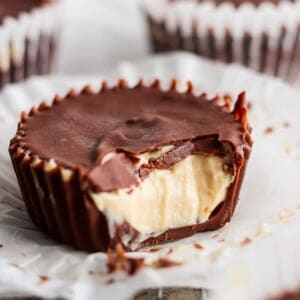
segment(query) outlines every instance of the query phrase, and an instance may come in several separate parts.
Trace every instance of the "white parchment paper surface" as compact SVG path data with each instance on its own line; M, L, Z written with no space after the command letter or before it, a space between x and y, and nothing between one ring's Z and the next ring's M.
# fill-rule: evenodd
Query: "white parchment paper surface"
M63 297L74 299L126 299L142 288L164 286L187 286L212 289L208 296L212 299L263 299L267 295L274 294L282 288L292 288L300 284L300 242L299 238L300 214L300 92L280 81L262 76L235 65L226 68L222 65L202 60L190 54L177 53L171 55L153 57L137 63L123 63L110 74L81 78L74 78L61 76L32 79L25 83L6 87L0 95L0 245L0 297L22 295L34 295L46 297ZM125 77L132 86L141 76L146 82L156 77L161 78L165 88L172 77L176 77L184 90L186 80L192 80L195 86L195 93L206 92L212 97L217 93L228 93L236 97L239 92L245 89L251 102L250 119L253 129L253 137L255 142L252 155L236 212L230 224L215 232L202 233L177 242L164 245L160 251L153 253L144 252L130 254L137 257L144 256L149 262L158 257L164 257L171 247L174 251L168 257L183 263L182 266L161 270L146 268L130 278L121 272L109 276L106 272L106 255L99 253L89 255L64 246L52 240L38 230L30 220L25 209L7 151L9 140L15 133L19 112L27 109L43 100L50 101L56 93L63 95L72 87L79 89L88 82L95 88L99 88L101 80L105 79L113 83L120 77ZM194 247L195 242L200 242L204 249L200 250ZM116 281L112 284L106 284L111 277Z

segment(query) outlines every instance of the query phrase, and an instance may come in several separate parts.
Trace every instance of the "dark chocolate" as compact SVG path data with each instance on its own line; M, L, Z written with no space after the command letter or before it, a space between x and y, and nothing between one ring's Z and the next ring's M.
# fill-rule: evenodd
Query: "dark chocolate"
M29 114L23 113L17 134L11 142L9 150L28 212L35 223L52 236L78 248L90 251L102 251L123 241L122 236L130 237L128 243L122 246L127 250L132 250L131 245L139 235L138 231L125 222L116 226L114 236L109 235L106 216L98 210L89 196L88 189L95 188L99 191L111 191L119 188L130 187L147 176L154 169L167 169L190 154L216 155L222 157L228 154L224 144L228 145L232 154L229 170L234 172L234 180L228 189L226 199L212 214L207 222L169 230L156 237L151 237L141 243L138 247L154 245L188 236L199 231L218 229L229 221L236 205L252 143L247 118L247 111L244 92L239 97L232 112L228 112L228 102L221 108L217 97L209 101L206 95L193 96L191 83L186 93L177 93L176 82L172 82L171 89L165 92L161 91L158 80L150 87L146 87L141 83L134 88L127 88L122 80L118 86L109 90L104 83L100 93L94 93L86 87L81 94L70 92L63 101L57 96L51 108L43 103L36 109L32 109ZM134 156L141 153L158 150L162 146L171 144L175 147L159 157L154 159L136 169L137 160ZM68 181L63 179L62 171L65 167L74 171ZM58 166L50 170L45 169L48 159L54 159ZM116 154L111 159L101 164L102 158L113 150ZM32 164L36 156L41 159L39 163Z
M41 32L37 32L37 38L33 39L25 33L25 36L23 40L23 46L24 52L21 59L16 62L13 55L10 55L9 68L4 70L0 70L0 89L9 83L19 82L20 81L28 78L34 75L41 75L48 74L52 69L53 63L55 59L58 40L57 31L53 31L48 33ZM4 0L0 0L0 28L2 27L6 30L6 24L4 21L6 17L16 18L20 16L24 13L29 13L35 9L39 9L46 5L50 5L55 3L60 0L14 0L10 1ZM20 22L16 21L16 26L23 26ZM11 39L14 39L14 34L12 31L11 35ZM41 28L37 27L37 29L41 31Z
M141 87L137 89L104 90L99 94L68 95L67 100L51 108L39 112L21 124L20 128L24 133L22 140L22 146L43 159L53 159L62 166L72 169L78 167L98 191L110 191L114 189L128 187L138 180L134 173L134 163L120 154L135 155L155 150L164 145L192 141L191 147L185 154L172 152L153 162L159 169L159 164L171 165L188 155L195 152L217 153L221 151L221 143L226 142L232 146L236 155L243 158L248 155L249 150L246 144L242 124L236 121L234 115L223 111L216 105L207 101L205 94L197 98L190 93L180 94L175 91L163 92L156 88ZM100 162L104 156L111 152L116 152L120 153L101 166ZM108 177L107 173L108 167L112 171ZM198 144L194 151L194 143ZM220 124L218 120L223 120Z
M147 17L150 39L153 52L167 52L177 50L185 50L213 60L218 60L227 63L235 62L255 69L260 72L283 78L292 82L299 78L300 62L300 24L295 32L288 32L283 24L278 33L278 41L271 43L268 34L264 33L260 36L253 37L249 32L245 31L240 39L234 39L233 35L228 29L224 28L225 35L222 41L215 35L214 28L209 28L206 33L200 34L197 31L197 21L196 19L191 36L185 36L179 26L173 33L168 29L165 20L158 21L149 15ZM254 38L256 43L260 45L260 50L257 54L252 55L251 51ZM235 44L238 44L241 52L240 56L235 54L236 50ZM284 46L287 40L292 40L288 47Z

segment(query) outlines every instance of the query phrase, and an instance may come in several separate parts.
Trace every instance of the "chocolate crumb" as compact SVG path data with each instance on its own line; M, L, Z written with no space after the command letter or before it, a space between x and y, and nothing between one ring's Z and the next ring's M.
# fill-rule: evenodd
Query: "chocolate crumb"
M124 269L125 273L126 271L128 275L133 275L137 273L141 268L145 266L144 262L144 258L127 258L126 263Z
M150 249L150 252L157 252L161 250L161 247L154 247Z
M251 243L252 239L248 237L247 237L241 241L241 245L244 246L250 243Z
M113 284L115 281L113 278L111 278L109 279L105 282L107 285Z
M173 253L173 248L170 248L166 254L167 255L171 255L169 254Z
M266 135L270 134L274 132L274 128L272 127L266 127L264 131L265 136Z
M0 248L3 248L3 244L0 244Z
M253 103L249 101L248 101L247 105L247 109L250 111L253 107Z
M94 276L95 272L91 270L90 271L89 269L88 274L92 276L93 274Z
M141 268L145 266L144 262L144 258L133 258L127 257L123 248L121 244L117 244L113 250L109 249L107 253L107 266L108 272L109 274L114 272L118 270L122 270L128 274L129 275L133 275L138 272Z
M288 122L284 122L283 125L283 127L288 128L290 127L290 123Z
M152 265L153 268L166 268L173 267L181 265L181 263L179 262L177 262L167 258L159 258L159 259L153 262Z
M203 250L205 248L199 243L194 243L194 247L199 250Z
M40 275L39 277L40 281L40 283L43 283L49 280L50 278L49 277L44 275Z

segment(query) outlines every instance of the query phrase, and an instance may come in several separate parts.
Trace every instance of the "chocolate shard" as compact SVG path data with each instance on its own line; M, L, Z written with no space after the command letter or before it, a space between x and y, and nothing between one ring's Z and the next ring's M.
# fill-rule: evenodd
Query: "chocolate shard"
M123 153L117 154L112 158L103 164L98 165L94 167L87 173L86 177L95 190L99 192L110 192L122 188L127 188L132 186L138 184L138 179L136 175L135 169L133 165L131 160Z
M175 164L183 159L189 155L193 152L194 144L190 142L188 142L183 145L179 146L172 151L170 151L156 159L151 159L149 160L149 164L152 168L159 169L169 169Z

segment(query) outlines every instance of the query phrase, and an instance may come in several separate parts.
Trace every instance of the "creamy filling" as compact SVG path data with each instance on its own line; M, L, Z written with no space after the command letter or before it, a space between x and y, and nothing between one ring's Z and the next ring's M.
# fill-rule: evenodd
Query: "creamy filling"
M206 222L216 207L225 200L228 188L233 181L234 175L225 169L226 162L226 158L196 154L189 156L177 163L169 170L153 170L140 184L129 189L122 189L111 192L102 192L98 193L90 192L91 197L99 210L105 214L110 225L120 224L125 221L127 222L144 236L154 236L169 229ZM146 153L140 156L141 161L147 160L153 156ZM113 236L113 231L109 233ZM110 229L114 227L109 225Z

